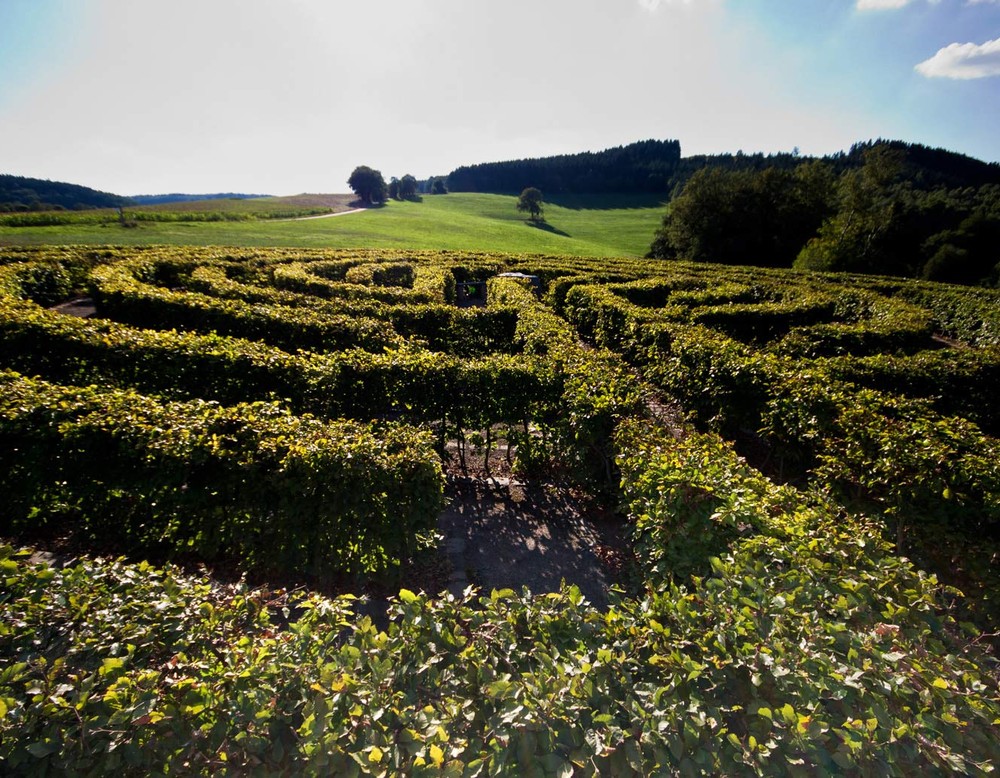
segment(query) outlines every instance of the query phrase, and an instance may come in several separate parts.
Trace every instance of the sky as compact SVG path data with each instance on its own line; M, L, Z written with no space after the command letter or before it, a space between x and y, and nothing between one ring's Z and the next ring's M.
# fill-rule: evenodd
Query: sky
M66 181L124 195L176 192L333 193L349 191L346 182L354 167L365 163L389 177L445 175L459 165L610 148L648 138L680 140L683 154L793 151L819 155L847 149L856 142L884 137L941 147L993 162L1000 161L1000 0L373 0L0 0L0 173Z

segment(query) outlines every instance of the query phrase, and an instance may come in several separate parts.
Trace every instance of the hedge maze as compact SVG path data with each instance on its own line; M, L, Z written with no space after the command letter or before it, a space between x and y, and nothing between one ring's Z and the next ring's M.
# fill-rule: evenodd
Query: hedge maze
M418 252L42 248L0 250L0 571L0 772L340 774L348 775L987 774L1000 762L1000 688L990 635L1000 629L1000 409L1000 295L994 291L898 280L666 262ZM542 597L507 590L458 598L400 591L385 632L357 613L353 600L218 583L178 572L169 559L223 563L279 580L389 575L430 536L443 503L445 443L475 433L491 445L503 438L524 477L555 471L623 506L635 551L638 582L604 613L591 608L573 587ZM49 567L18 546L56 537L131 560L80 559ZM486 282L485 307L457 307L456 284ZM78 294L92 297L97 315L82 320L52 308ZM498 275L509 270L539 277L542 290Z

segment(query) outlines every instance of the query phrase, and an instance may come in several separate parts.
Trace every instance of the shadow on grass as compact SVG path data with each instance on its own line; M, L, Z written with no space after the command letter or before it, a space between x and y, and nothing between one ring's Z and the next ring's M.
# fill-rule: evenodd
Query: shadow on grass
M571 210L612 210L656 208L665 207L670 198L668 193L617 193L595 194L566 194L546 195L545 199L547 203Z
M555 227L544 220L529 219L526 223L530 226L550 233L565 237L571 237L568 233Z

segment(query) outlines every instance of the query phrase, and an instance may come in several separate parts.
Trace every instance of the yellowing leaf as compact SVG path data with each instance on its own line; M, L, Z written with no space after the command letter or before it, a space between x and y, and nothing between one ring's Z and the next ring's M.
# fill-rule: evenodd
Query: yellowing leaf
M383 751L375 745L370 752L368 757L370 762L375 763L380 763L383 757Z
M942 689L946 689L950 688L949 683L944 679L939 677L935 679L932 683L934 687Z
M444 753L442 749L434 743L430 747L429 752L431 759L435 765L439 767L443 764L444 758Z

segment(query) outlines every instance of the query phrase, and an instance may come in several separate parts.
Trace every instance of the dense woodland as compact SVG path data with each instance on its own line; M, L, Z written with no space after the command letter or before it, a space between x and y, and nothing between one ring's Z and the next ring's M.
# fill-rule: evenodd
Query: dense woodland
M450 172L447 181L448 191L467 192L518 193L528 187L537 187L547 194L573 193L634 192L668 192L671 181L681 163L680 142L675 140L647 140L603 151L464 166Z
M948 151L900 141L879 140L855 144L850 150L820 158L793 153L700 155L682 158L679 142L649 140L600 152L481 164L458 168L447 177L449 190L514 193L533 185L549 196L570 193L662 192L671 198L670 208L651 246L649 257L750 265L898 275L956 283L996 285L1000 276L1000 166Z
M996 285L1000 276L1000 168L945 151L898 143L875 143L855 146L850 153L827 158L791 161L786 157L766 159L774 164L733 166L709 165L695 172L677 193L650 250L650 257L749 265L896 275L957 283Z
M117 195L103 192L74 184L0 174L0 212L32 211L70 209L105 208L128 204L130 199Z

